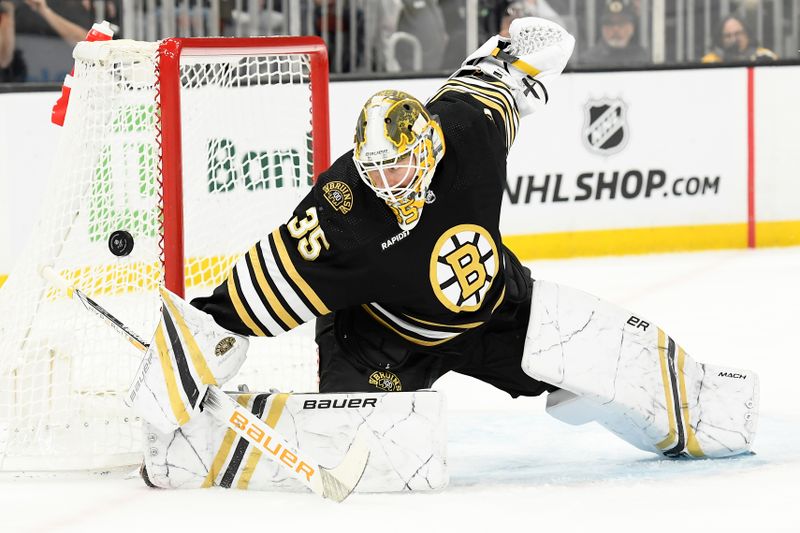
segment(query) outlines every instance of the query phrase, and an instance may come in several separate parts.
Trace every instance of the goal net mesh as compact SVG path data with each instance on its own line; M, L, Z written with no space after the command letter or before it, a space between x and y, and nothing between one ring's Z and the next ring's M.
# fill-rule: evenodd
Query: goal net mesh
M39 273L47 265L146 339L154 330L160 310L157 288L164 280L169 251L165 251L164 177L161 157L171 143L161 135L163 122L179 117L181 136L184 283L187 300L210 293L223 280L236 257L290 216L292 208L309 190L313 174L310 66L309 55L264 49L220 48L192 55L185 47L179 63L180 109L161 108L160 44L123 41L78 44L67 118L33 237L19 255L12 272L0 292L0 471L96 470L140 463L144 446L140 422L121 401L143 355L105 324L49 285ZM316 357L311 324L274 339L255 339L242 372L226 388L246 383L251 389L316 390ZM127 251L112 253L109 238L119 230L130 234Z

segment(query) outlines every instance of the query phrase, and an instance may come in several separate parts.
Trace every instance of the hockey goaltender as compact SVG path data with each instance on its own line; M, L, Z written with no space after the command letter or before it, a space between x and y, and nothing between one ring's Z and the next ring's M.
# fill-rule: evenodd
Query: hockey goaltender
M594 420L637 448L670 457L725 457L749 451L754 437L758 406L758 377L752 372L697 363L663 330L648 320L580 291L535 278L503 244L499 224L506 160L522 118L545 106L551 97L551 81L561 73L574 47L574 38L554 22L526 17L512 22L509 40L496 35L475 51L426 103L398 90L383 90L370 97L360 111L355 130L355 146L324 172L287 221L251 247L212 295L187 303L164 291L164 313L148 352L156 360L138 378L145 387L130 402L146 421L144 478L160 487L232 487L256 489L298 486L293 470L300 449L333 471L366 430L368 453L348 478L357 491L430 490L447 485L443 398L429 387L450 370L474 377L517 397L547 394L547 412L572 425ZM313 319L319 351L319 394L229 394L244 413L228 419L209 415L207 395L235 375L246 355L249 336L276 336ZM269 427L257 430L234 423L250 415ZM285 440L282 446L264 432L273 430Z

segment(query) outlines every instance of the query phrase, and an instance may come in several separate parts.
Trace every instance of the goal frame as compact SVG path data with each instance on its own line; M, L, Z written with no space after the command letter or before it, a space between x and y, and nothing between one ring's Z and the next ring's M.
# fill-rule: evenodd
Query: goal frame
M143 332L157 319L157 284L183 297L193 291L192 256L205 257L192 248L213 233L224 245L243 237L250 247L254 235L233 230L217 221L195 227L197 215L205 215L208 205L196 202L194 136L205 142L215 129L250 131L259 150L293 135L292 147L301 152L304 164L284 188L275 181L257 189L275 189L275 193L307 194L306 187L330 166L329 76L327 50L320 37L176 38L155 42L127 42L81 43L76 53L76 80L56 158L67 162L53 170L37 228L0 292L0 311L19 310L0 332L0 476L7 474L29 476L112 471L139 463L143 450L140 419L122 405L121 397L133 378L134 358L120 349L128 347L106 329L93 337L103 327L74 316L71 302L42 278L39 268L49 265L94 298L108 304L126 323ZM207 64L224 64L239 69L253 55L252 84L284 86L281 100L267 93L242 100L215 90L239 87L238 74L204 85L213 89L196 112L188 68ZM279 358L287 370L284 381L304 380L312 368L313 324L282 344L271 345L309 359ZM139 233L132 257L110 258L104 238L88 239L89 233L108 235L111 229L127 229L129 225ZM216 267L207 280L213 289L242 243L207 256ZM256 213L266 199L251 194L252 203L242 203L245 181L224 206ZM257 363L243 379L257 379L268 374ZM265 120L275 104L285 112L280 120ZM239 107L218 105L227 96ZM246 128L251 109L258 118ZM242 220L248 229L258 227L251 221ZM108 186L112 177L124 186ZM206 185L203 196L212 197ZM92 193L101 198L92 203Z
M329 78L327 49L323 40L318 37L287 37L210 38L170 38L161 42L158 49L158 79L157 106L162 111L157 121L159 175L162 182L160 189L162 193L164 283L166 288L181 297L185 296L182 150L180 92L180 57L185 56L219 55L223 50L226 55L248 55L256 52L269 55L306 54L310 60L310 73L313 170L314 180L330 166Z

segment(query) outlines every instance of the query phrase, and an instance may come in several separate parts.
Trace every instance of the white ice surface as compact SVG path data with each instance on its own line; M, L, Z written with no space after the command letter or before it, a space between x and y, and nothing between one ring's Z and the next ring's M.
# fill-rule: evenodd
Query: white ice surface
M296 531L360 532L475 531L643 532L800 531L800 412L797 383L800 376L800 350L795 336L800 328L800 247L529 263L537 277L575 286L622 305L664 328L698 361L756 370L761 376L761 413L754 455L722 460L663 460L629 446L595 424L569 427L543 414L543 399L513 399L477 381L454 375L445 376L436 386L448 395L450 486L439 493L356 495L338 505L309 494L223 490L164 491L147 489L139 479L0 480L0 532L33 531L115 532Z

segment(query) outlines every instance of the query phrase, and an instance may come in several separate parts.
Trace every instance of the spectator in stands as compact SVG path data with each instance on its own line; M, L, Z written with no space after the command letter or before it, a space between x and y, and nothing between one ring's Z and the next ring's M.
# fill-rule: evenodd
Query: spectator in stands
M336 0L314 0L313 5L314 34L325 38L328 51L330 70L334 72L353 72L363 63L364 38L364 16L357 2L346 0L340 3L340 10L337 11ZM351 32L355 32L355 48L351 51ZM351 22L354 18L356 27L351 27ZM351 9L355 11L355 16L351 18Z
M649 55L646 49L639 45L634 38L636 31L636 12L630 3L620 0L611 0L605 6L601 15L600 40L597 44L589 49L580 59L581 65L596 66L606 66L610 67L643 65L649 61Z
M441 68L449 71L453 71L457 69L467 54L472 53L466 51L466 6L464 0L439 0L439 5L443 16L448 37L447 43L442 61Z
M386 41L387 70L391 71L395 70L408 71L415 70L436 71L441 69L448 38L442 11L439 5L439 0L383 0L384 22L384 34ZM419 53L419 59L415 60L415 55Z
M15 40L15 6L10 0L0 0L0 83L7 82L20 82L25 81L27 70L20 50L16 49Z
M729 62L745 61L752 62L766 62L778 59L777 55L769 49L758 46L751 38L751 33L743 20L735 15L728 15L721 21L715 36L715 48L700 60L704 63Z
M48 0L25 0L25 4L29 7L34 16L27 15L20 23L19 32L48 35L56 35L60 37L71 47L83 40L94 22L91 3L80 0L51 0L52 6L48 4ZM20 11L21 15L26 12Z
M98 11L94 12L94 19L91 23L105 21L109 22L116 35L120 30L120 6L121 0L105 0L102 4L102 12ZM82 4L87 11L92 12L92 3L97 10L98 4L93 2L93 0L82 0ZM219 30L215 31L218 35Z
M92 0L15 0L17 4L16 16L17 46L24 51L28 70L27 81L62 81L73 65L72 50L77 42L83 40L94 22L94 12Z
M533 16L550 20L557 23L561 26L566 26L563 20L558 14L545 0L499 0L502 10L500 18L500 28L498 33L502 36L507 37L509 36L508 30L512 21L518 18Z

